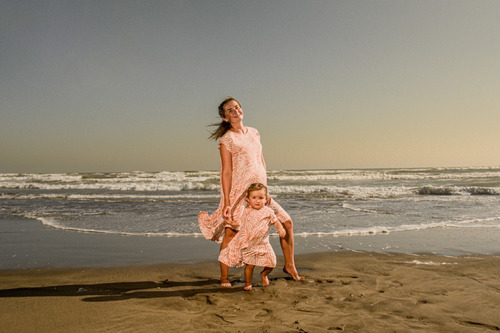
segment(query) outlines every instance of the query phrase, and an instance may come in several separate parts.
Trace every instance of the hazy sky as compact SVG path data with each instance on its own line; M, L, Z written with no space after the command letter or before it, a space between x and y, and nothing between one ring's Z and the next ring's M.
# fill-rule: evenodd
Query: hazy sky
M28 1L0 0L0 172L149 171L219 169L219 153L215 142L207 140L210 129L207 125L218 121L217 105L228 94L239 99L245 113L244 123L260 130L268 169L345 168L447 166L500 166L500 0L333 1L251 0L105 1Z

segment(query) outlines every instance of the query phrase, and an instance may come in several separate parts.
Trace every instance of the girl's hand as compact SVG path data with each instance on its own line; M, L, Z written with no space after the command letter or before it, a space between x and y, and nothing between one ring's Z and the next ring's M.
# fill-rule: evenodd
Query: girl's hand
M266 200L266 205L269 206L271 202L271 197L268 193Z
M282 227L283 228L278 229L278 232L280 236L280 238L285 238L286 234L286 230Z

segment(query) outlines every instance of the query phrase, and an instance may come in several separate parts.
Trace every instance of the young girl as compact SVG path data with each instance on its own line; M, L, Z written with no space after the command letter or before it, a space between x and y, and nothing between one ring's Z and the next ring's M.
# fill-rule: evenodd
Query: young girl
M245 283L244 290L248 291L252 289L252 278L254 267L257 266L265 267L261 273L262 282L264 286L269 285L268 275L276 265L276 256L269 242L269 236L270 226L274 225L278 231L281 238L286 237L286 232L284 228L277 218L272 209L265 205L268 195L266 186L260 183L253 183L248 188L246 192L246 200L249 204L242 213L240 230L224 250L220 251L219 260L222 265L229 267L241 267L246 264L245 271Z

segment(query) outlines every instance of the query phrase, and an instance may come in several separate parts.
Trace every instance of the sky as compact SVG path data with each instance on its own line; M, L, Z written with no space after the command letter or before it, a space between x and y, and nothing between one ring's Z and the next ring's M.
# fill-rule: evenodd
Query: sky
M268 169L321 169L500 166L500 0L344 0L260 0L96 1L0 0L0 172L25 173L218 170L219 152L215 141L208 139L212 123L220 122L216 108L227 95L238 98L244 112L244 124L259 129Z

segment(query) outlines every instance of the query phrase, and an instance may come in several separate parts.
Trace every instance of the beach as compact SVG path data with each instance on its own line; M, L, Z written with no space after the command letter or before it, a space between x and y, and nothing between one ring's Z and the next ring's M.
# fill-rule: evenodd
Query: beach
M177 331L226 332L419 332L487 332L500 330L500 255L493 253L488 255L473 252L442 255L448 249L458 249L465 239L469 240L468 246L498 239L498 231L477 232L476 237L469 231L446 229L427 231L356 237L335 238L315 237L297 237L297 267L306 280L294 281L281 271L283 259L274 237L271 242L278 256L278 265L271 274L271 286L260 287L257 268L254 277L255 288L250 292L243 291L243 269L230 269L232 288L221 288L218 283L219 271L216 259L219 245L200 238L127 236L85 233L53 229L30 220L2 220L2 264L11 263L0 271L0 319L3 332L173 332ZM417 250L433 245L436 255ZM347 249L357 244L358 249ZM392 251L386 247L392 243Z
M251 292L243 291L242 270L231 271L232 288L218 287L218 266L215 261L193 264L167 264L110 268L47 268L0 271L0 318L3 332L219 332L432 332L487 332L500 330L500 279L500 257L479 255L456 257L429 255L386 254L348 251L336 253L317 253L297 256L297 264L306 280L294 282L277 268L273 272L270 286L262 287L257 284ZM278 267L284 263L279 257Z

